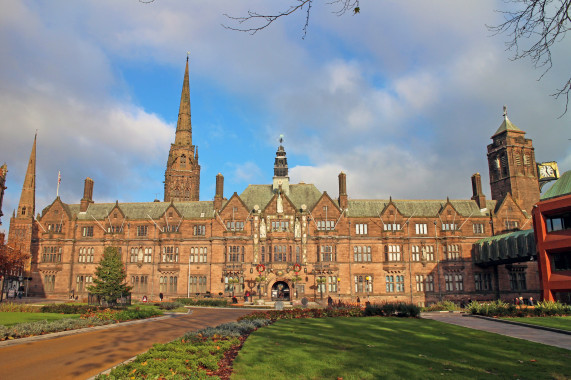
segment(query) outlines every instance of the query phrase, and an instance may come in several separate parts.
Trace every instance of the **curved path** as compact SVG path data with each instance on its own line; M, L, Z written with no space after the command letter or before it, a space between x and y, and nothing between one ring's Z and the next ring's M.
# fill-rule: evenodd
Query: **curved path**
M165 343L182 336L187 332L236 320L241 316L252 312L252 310L211 308L193 308L191 314L178 314L152 320L138 321L134 323L113 325L109 328L96 328L81 332L50 337L49 335L24 340L20 343L12 341L0 347L0 379L86 379L99 373L147 350L155 343Z
M432 312L428 313L422 313L421 318L430 319L474 329L486 331L516 338L523 339L535 342L571 350L571 335L557 332L543 330L543 329L501 322L501 321L487 319L470 316L464 316L459 313L447 313Z

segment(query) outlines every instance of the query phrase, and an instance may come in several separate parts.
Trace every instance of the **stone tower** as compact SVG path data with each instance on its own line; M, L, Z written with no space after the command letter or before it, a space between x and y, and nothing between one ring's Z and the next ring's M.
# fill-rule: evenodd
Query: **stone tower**
M34 221L35 205L36 158L36 142L37 136L35 136L26 173L17 211L13 215L10 221L10 225L8 243L13 248L20 250L25 254L30 255L30 259L24 264L24 271L29 272L32 257L37 256L37 244L32 244L33 241L37 241L38 237L37 225Z
M282 144L283 142L283 136L280 136L280 145L277 150L274 165L273 191L278 191L281 185L282 190L284 194L289 195L289 184L288 167L286 153L284 148Z
M165 173L164 198L164 202L177 201L199 201L200 174L200 166L198 163L198 150L192 143L192 132L190 102L189 85L189 77L188 56L186 66L180 103L175 140L170 149Z
M521 130L508 119L506 107L504 107L503 122L492 137L493 143L487 146L487 151L492 199L501 202L509 192L521 208L530 214L534 204L539 201L540 194L534 150L531 139L525 139L525 132Z

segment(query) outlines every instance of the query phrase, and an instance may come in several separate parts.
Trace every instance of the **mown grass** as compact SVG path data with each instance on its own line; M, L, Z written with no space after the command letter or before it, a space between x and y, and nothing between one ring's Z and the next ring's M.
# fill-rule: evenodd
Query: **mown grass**
M571 351L433 321L416 319L367 317L363 318L335 318L280 320L270 326L257 330L249 336L233 365L234 371L232 379L345 379L424 379L459 378L482 379L496 378L505 379L562 379L571 377Z
M571 331L571 316L563 316L559 317L529 317L501 318L503 319L516 322L527 324L536 325L564 330Z
M28 322L32 322L44 320L51 321L58 320L66 318L77 318L81 315L77 314L64 314L48 313L26 312L0 312L0 325L11 326L16 324Z

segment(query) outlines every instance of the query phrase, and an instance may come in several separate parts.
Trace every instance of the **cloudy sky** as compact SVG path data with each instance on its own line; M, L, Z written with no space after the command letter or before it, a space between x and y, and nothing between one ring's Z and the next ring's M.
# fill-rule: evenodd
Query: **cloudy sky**
M215 174L225 175L225 196L241 193L248 184L270 183L279 135L284 134L292 182L312 183L336 197L338 172L347 172L349 198L442 199L471 197L470 175L479 171L487 184L486 146L502 121L502 106L507 104L510 120L534 140L537 161L558 161L561 170L571 169L571 112L559 119L565 104L549 96L569 76L571 40L562 40L553 53L555 66L538 82L541 71L533 68L529 61L511 61L504 44L508 36L492 36L485 26L500 23L504 2L488 0L362 0L360 15L335 16L332 8L319 1L313 6L307 37L303 38L304 14L291 15L254 36L222 28L221 24L232 24L224 15L242 16L249 10L272 11L282 2L221 0L157 0L147 5L135 0L62 1L5 1L0 14L0 161L9 164L2 228L7 229L12 210L16 208L34 135L37 129L37 213L55 199L58 169L62 176L60 196L67 204L80 202L85 177L93 177L95 202L162 200L165 164L175 132L186 54L190 50L190 77L193 141L198 148L202 168L200 198L207 201L214 197Z

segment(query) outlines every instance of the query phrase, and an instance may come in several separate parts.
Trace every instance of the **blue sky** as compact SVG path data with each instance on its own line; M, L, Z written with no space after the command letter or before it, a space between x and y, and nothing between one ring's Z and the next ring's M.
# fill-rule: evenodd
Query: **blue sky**
M135 202L162 199L165 164L175 130L186 55L190 51L190 86L194 145L198 146L202 169L200 198L207 201L213 198L215 177L219 171L225 176L225 197L242 192L248 184L270 183L279 135L284 134L292 182L312 183L336 197L338 172L347 172L349 198L440 199L465 199L471 196L470 175L481 172L489 196L486 144L502 121L502 106L507 104L510 120L533 138L538 162L556 160L563 171L571 168L570 113L559 119L565 104L549 96L569 75L571 43L567 38L553 50L555 66L538 82L542 71L534 69L529 61L512 61L504 45L507 36L492 36L485 26L499 23L501 15L493 10L506 9L503 0L361 1L361 14L338 17L322 1L314 4L307 36L303 39L304 14L289 16L254 36L224 29L225 13L240 16L251 10L273 10L279 2L222 0L216 2L160 0L145 5L136 0L71 2L60 0L46 2L30 0L4 3L0 21L0 137L0 161L9 164L2 230L7 228L12 210L16 208L34 135L38 129L37 213L55 199L58 169L62 174L60 196L65 203L79 203L85 177L93 177L95 202Z

